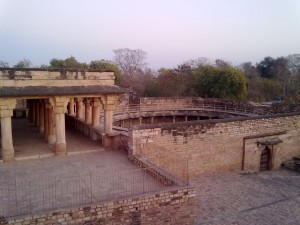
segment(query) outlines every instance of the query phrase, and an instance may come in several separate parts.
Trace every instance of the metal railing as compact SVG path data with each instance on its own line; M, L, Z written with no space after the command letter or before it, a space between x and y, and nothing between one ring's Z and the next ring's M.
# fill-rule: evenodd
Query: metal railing
M117 108L114 112L114 115L127 114L141 112L162 111L184 110L197 110L197 109L201 110L216 111L220 111L237 114L254 114L261 115L265 114L264 110L263 110L259 108L251 107L229 106L225 104L215 103L198 103L200 104L195 104L187 105L189 104L181 105L167 105L169 104L163 105L134 105L118 107Z
M43 178L26 178L26 177L4 180L0 180L0 217L8 217L46 212L50 210L88 205L95 203L143 194L149 193L170 188L170 185L165 185L154 177L149 175L148 170L157 170L157 168L146 167L127 171L106 172L101 174L93 172L85 173L73 178L60 178L43 176Z

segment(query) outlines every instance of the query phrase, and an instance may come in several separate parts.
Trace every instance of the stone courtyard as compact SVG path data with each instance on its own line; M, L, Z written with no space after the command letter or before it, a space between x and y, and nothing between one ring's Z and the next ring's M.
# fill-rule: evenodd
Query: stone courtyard
M81 207L95 203L147 193L163 189L164 186L146 173L132 164L124 153L116 151L110 151L108 152L93 152L86 154L78 154L59 158L55 157L24 160L18 161L12 164L0 163L0 214L5 216L33 214L37 213L39 214L62 208L71 208L81 206Z
M275 170L256 173L243 173L231 172L200 175L191 180L191 186L195 188L196 193L195 204L196 224L223 225L235 224L242 225L256 224L254 225L295 224L300 224L300 177L299 173L283 170ZM122 197L120 190L129 190L136 194L147 191L159 190L162 186L152 178L144 175L139 170L134 182L129 172L127 178L122 171L134 171L135 167L128 161L126 155L118 151L96 152L59 158L55 157L20 161L13 164L0 164L0 177L2 188L7 177L17 177L16 184L12 182L10 188L14 188L14 185L24 185L24 180L32 180L32 186L37 185L32 191L28 193L28 186L23 186L25 193L30 194L33 200L40 198L37 202L29 202L18 191L18 201L25 200L19 203L19 210L32 209L32 212L38 213L49 207L53 206L54 190L47 186L54 178L58 181L68 180L62 188L66 190L64 197L60 191L60 186L55 191L58 204L72 198L74 203L82 204L89 203L90 198L88 187L83 185L78 180L86 182L86 178L91 171L94 177L93 182L101 186L94 191L99 195L92 196L97 202L102 194L110 199ZM6 198L2 196L1 206L3 211ZM38 194L41 188L45 188L44 197ZM102 176L105 180L95 179ZM15 206L16 198L11 205ZM148 182L141 182L144 178ZM115 175L118 179L112 179ZM143 187L142 183L148 185ZM4 195L3 188L1 194Z
M233 172L204 175L199 176L192 181L192 185L196 187L196 206L197 224L222 225L236 224L237 225L248 225L252 224L259 225L295 225L300 224L300 178L299 173L283 170L276 170L272 171L266 171L258 173L248 174L233 173Z

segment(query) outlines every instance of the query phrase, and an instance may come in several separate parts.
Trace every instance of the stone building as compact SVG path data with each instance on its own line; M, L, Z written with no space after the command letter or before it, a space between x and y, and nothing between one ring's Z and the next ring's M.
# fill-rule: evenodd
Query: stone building
M83 121L87 126L88 132L95 132L101 137L104 144L108 145L112 136L112 122L113 114L119 94L124 93L123 89L115 85L113 71L107 70L75 70L53 69L14 69L2 68L0 71L0 107L1 129L1 153L3 162L10 162L15 160L15 155L13 143L11 119L15 111L15 116L26 115L39 129L45 136L48 143L55 144L55 155L67 155L65 131L65 114L67 108L70 116L71 115L79 121ZM104 110L104 126L100 129L99 118L100 110Z

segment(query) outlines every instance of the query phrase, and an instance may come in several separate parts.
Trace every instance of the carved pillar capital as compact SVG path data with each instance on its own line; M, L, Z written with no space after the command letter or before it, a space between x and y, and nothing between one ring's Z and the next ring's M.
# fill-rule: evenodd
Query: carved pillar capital
M16 106L16 99L0 98L0 117L2 118L6 117L10 117L13 116L13 110Z
M101 96L101 102L103 106L104 110L115 110L116 105L118 97L118 95L103 95L105 96Z
M54 108L54 113L57 114L61 114L65 113L67 105L70 99L68 97L56 96L54 97L50 97L49 100L51 104Z

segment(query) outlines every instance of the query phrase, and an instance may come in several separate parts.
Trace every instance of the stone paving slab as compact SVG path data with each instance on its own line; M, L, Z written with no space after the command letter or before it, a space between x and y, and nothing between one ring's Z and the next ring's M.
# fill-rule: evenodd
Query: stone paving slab
M197 176L191 183L196 189L196 201L195 206L197 217L197 224L224 225L234 224L249 225L249 224L262 225L300 224L300 174L284 170L279 170L275 171L268 171L246 175L237 173L222 173Z
M136 195L160 190L165 187L142 170L138 168L129 161L125 153L117 151L108 151L87 154L48 158L18 161L8 164L0 162L0 215L9 216L44 212L61 208L70 208L78 206L90 205L94 203Z
M54 156L54 152L55 144L48 144L43 134L40 132L38 127L37 127L27 119L21 118L12 120L12 125L13 143L15 152L16 160L23 160L39 158L52 157ZM66 127L66 134L67 150L68 154L89 153L91 152L104 151L100 140L94 141L87 136L77 130Z

